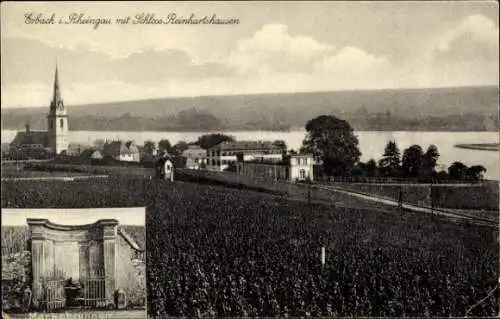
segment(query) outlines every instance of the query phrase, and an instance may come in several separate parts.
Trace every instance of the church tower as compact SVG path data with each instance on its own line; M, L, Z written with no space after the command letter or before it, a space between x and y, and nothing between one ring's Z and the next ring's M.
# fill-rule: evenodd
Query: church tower
M58 75L58 69L56 64L53 96L50 107L49 113L47 117L48 123L48 143L49 147L54 154L58 154L68 149L69 139L68 132L69 130L67 112L61 97Z

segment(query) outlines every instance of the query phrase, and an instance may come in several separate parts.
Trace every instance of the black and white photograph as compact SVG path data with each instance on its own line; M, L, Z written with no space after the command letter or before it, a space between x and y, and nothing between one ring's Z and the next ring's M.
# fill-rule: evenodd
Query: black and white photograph
M497 1L185 1L1 2L1 88L2 316L16 318L57 318L58 314L81 318L260 317L306 318L465 317L500 317L500 108L499 5ZM140 230L128 221L143 218ZM79 210L78 219L69 218L71 210ZM143 290L131 289L139 281Z

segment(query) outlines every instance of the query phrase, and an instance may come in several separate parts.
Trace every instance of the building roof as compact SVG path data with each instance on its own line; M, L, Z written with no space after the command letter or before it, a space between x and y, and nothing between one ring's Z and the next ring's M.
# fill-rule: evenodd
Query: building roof
M103 150L103 155L112 156L138 154L139 150L137 146L132 143L133 144L128 144L127 142L121 141L114 141L104 145Z
M211 148L213 150L262 150L277 149L281 149L271 141L226 141L222 142Z
M48 145L48 135L46 131L31 131L27 132L18 132L13 140L10 144L11 148L16 148L22 145L27 145L40 144L45 146L46 148Z
M131 247L132 248L137 251L142 252L144 251L144 249L140 247L137 243L122 227L118 226L117 228L117 232L121 237L125 239L125 240Z

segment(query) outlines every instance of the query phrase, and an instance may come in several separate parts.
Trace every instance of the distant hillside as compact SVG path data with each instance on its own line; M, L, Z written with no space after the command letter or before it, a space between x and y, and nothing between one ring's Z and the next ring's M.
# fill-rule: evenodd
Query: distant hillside
M283 130L296 127L303 127L309 119L322 114L332 114L346 119L358 130L419 130L438 131L442 130L461 131L498 131L499 94L497 87L464 87L453 88L399 90L355 91L268 94L223 96L206 96L190 98L172 98L69 106L70 126L72 130L116 130L137 131L148 130L163 131L236 130ZM46 129L46 108L25 108L21 109L1 109L3 129L23 129L26 122L30 121L32 129Z

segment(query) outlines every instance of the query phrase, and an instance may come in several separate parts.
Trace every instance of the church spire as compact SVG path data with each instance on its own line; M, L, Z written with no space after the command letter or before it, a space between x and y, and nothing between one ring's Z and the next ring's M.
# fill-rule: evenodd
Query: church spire
M54 80L53 97L51 105L51 109L54 111L59 110L64 110L64 106L63 101L61 97L60 87L59 83L58 68L57 62L56 60L55 75Z
M54 102L57 102L61 100L59 83L58 70L58 66L56 61L55 75L54 86ZM57 106L57 103L56 104Z

